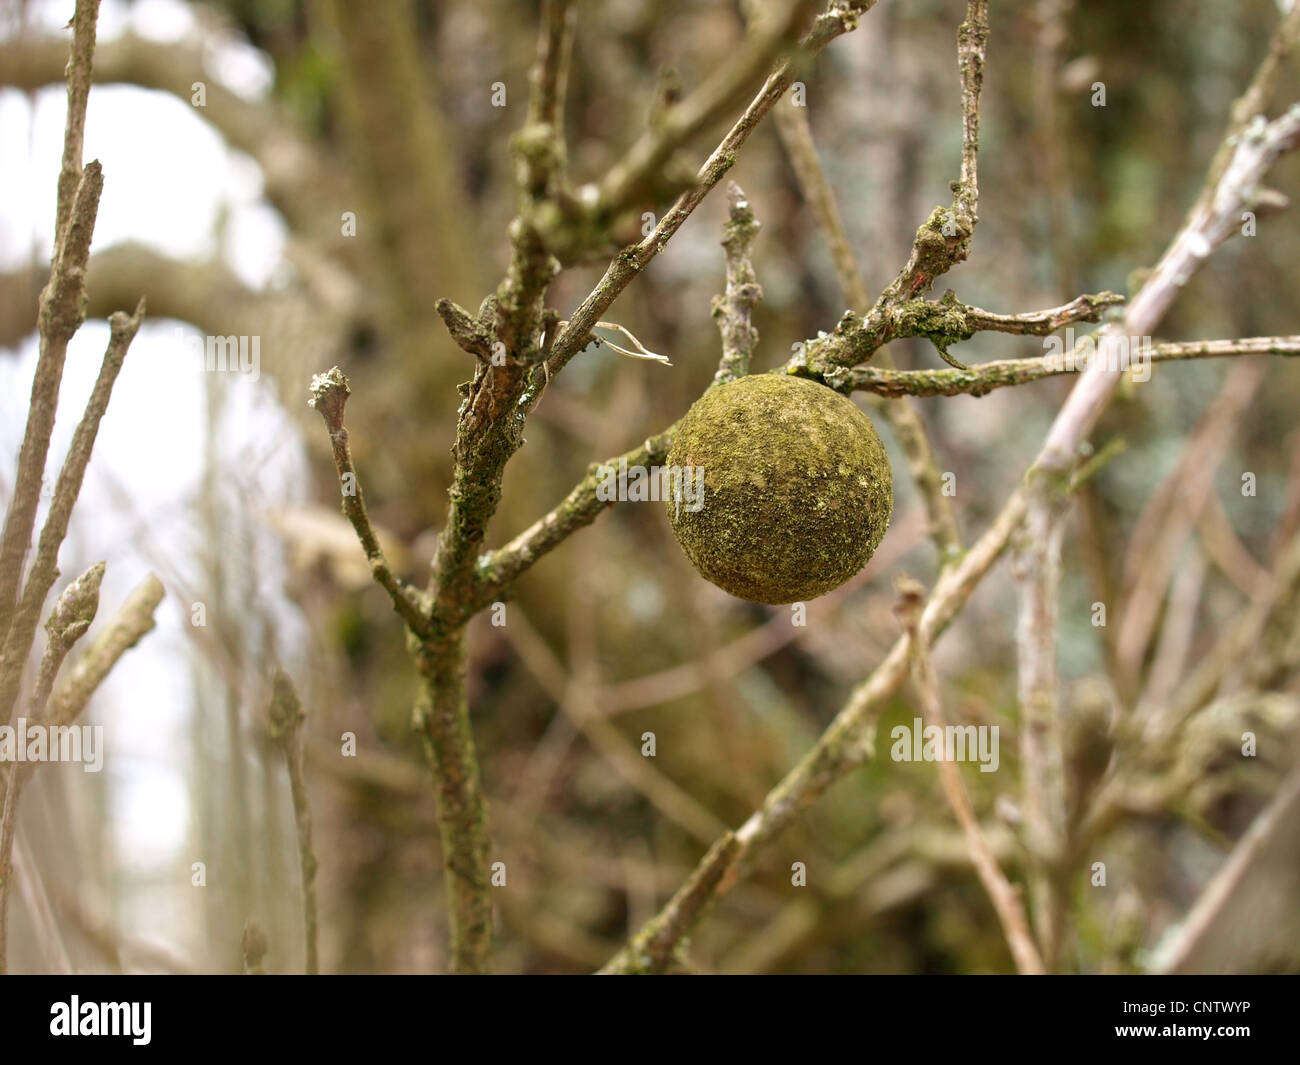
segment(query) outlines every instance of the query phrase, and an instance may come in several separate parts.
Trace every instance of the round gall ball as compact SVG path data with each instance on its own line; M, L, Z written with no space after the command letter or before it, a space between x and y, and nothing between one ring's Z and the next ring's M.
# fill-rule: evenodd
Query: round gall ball
M884 448L869 418L847 398L816 382L784 374L757 374L714 387L696 401L678 427L667 459L671 470L684 472L675 483L690 486L703 468L703 498L690 493L670 492L666 508L677 541L700 574L727 592L744 599L771 605L811 600L845 583L869 561L888 527L892 511L892 475Z

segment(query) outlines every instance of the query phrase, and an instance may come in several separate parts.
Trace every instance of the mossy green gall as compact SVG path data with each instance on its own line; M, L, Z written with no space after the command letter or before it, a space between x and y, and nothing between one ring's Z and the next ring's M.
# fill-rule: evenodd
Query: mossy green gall
M682 493L669 493L666 510L677 541L702 576L736 597L770 605L811 600L846 582L868 562L886 532L892 512L892 476L886 453L872 422L849 399L814 381L787 375L758 374L714 387L699 398L678 426L668 457L669 469L687 471L677 484L690 484L703 469L703 493L683 503Z

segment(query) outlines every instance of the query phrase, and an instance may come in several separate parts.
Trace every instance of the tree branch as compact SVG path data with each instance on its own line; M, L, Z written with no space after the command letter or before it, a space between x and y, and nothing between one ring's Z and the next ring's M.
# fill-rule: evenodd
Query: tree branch
M750 259L750 250L760 226L742 189L734 181L728 184L729 220L724 229L723 247L725 251L726 277L725 294L713 298L711 311L721 333L722 345L721 363L713 382L718 385L748 374L753 351L758 341L758 334L751 321L752 312L762 298L762 291Z
M652 203L661 195L661 186L672 184L663 176L671 157L679 148L730 110L751 88L759 76L770 67L780 53L790 47L814 7L816 0L795 0L754 28L723 64L692 94L665 109L600 182L594 208L608 217L646 200ZM875 4L869 3L855 5L861 14ZM800 44L801 58L810 52L808 44ZM694 183L687 177L686 188ZM672 194L681 192L680 185Z
M693 185L681 194L652 231L641 242L624 249L613 259L601 280L570 317L547 363L551 377L588 344L591 330L636 275L659 253L703 199L735 163L737 151L794 80L794 62L790 58L779 63L750 105L698 171ZM860 17L874 6L875 0L833 0L829 8L815 20L812 28L799 44L798 55L810 58L836 38L856 28Z
M912 396L949 396L965 394L983 396L996 389L1028 383L1048 377L1080 372L1086 368L1086 359L1072 366L1059 353L1030 359L999 360L972 366L966 369L909 371L887 370L871 367L857 367L836 379L840 391L864 391L887 397ZM1152 363L1183 360L1251 355L1300 355L1300 335L1155 344L1146 350ZM1129 364L1137 362L1130 353Z
M30 406L11 499L0 544L0 647L12 633L14 605L18 597L24 564L31 541L68 343L84 319L82 306L83 282L93 229L103 182L101 167L97 161L86 166L53 258L50 280L42 294L39 316L40 351L32 386ZM0 697L0 717L7 721L10 704ZM6 656L2 668L6 674L15 664Z
M3 665L0 669L0 722L8 722L45 599L58 576L57 560L93 449L100 423L107 409L115 382L129 347L143 318L144 302L142 298L133 316L117 311L110 319L111 335L96 382L74 434L56 484L49 512L39 538L36 555L4 641Z
M419 593L395 575L388 563L371 525L350 451L349 436L344 423L344 410L351 390L346 377L336 366L325 373L315 375L311 382L309 405L320 413L326 424L342 489L342 510L353 526L364 550L374 578L388 593L396 610L413 632L420 634L428 632L428 621Z

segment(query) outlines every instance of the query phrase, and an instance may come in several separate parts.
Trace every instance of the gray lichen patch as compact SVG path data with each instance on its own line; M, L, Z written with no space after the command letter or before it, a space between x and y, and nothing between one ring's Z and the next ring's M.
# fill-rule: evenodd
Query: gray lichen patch
M711 389L697 401L679 425L668 458L669 467L704 468L703 506L693 512L668 504L668 516L678 542L701 575L734 596L769 605L811 600L844 583L867 563L886 532L892 512L892 477L885 450L870 420L851 401L819 383L790 375L752 375Z

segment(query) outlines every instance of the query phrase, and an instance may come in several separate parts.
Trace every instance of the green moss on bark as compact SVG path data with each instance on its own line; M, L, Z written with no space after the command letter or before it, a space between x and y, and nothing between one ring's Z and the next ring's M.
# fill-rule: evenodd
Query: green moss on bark
M870 420L849 400L818 383L796 377L764 374L745 377L709 390L694 405L679 426L667 459L671 467L703 469L703 498L696 509L674 498L667 499L668 516L677 540L698 571L711 582L738 597L771 605L811 600L844 583L867 563L886 532L892 512L892 477L886 453Z

